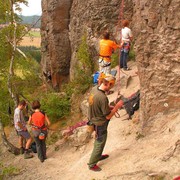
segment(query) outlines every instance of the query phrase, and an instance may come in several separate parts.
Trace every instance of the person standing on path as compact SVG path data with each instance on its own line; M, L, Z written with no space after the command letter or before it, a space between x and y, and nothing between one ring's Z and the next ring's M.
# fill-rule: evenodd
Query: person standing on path
M114 42L115 41L110 40L110 33L108 32L104 32L103 35L103 39L100 40L99 45L100 50L99 51L99 72L101 73L103 72L105 74L111 74L111 56L112 54L116 49L122 47Z
M96 136L95 143L94 141L94 146L88 165L90 170L95 171L101 171L101 167L97 166L98 161L104 160L110 156L106 154L102 156L102 153L106 142L107 136L107 129L109 122L111 118L123 104L123 103L124 102L120 101L114 106L116 107L111 107L109 106L109 102L105 92L108 91L114 86L115 82L115 77L110 74L106 74L106 75L99 86L95 86L92 90L89 97L88 119L91 125L93 125L95 130Z
M46 138L48 133L47 130L47 126L50 126L50 121L46 114L40 110L40 106L41 106L40 102L38 100L34 100L32 104L32 108L34 111L29 118L28 124L32 126L32 131L36 145L37 149L38 157L42 163L46 158L47 160L46 151Z
M130 68L128 68L127 63L129 53L130 49L130 42L131 42L133 37L131 29L127 26L129 26L129 21L127 20L123 20L122 25L123 27L121 31L121 44L122 46L120 56L120 68L122 68L126 71L130 70Z
M29 133L26 126L26 121L25 123L23 112L22 112L25 107L26 107L26 103L23 99L22 101L20 101L17 108L15 109L14 114L14 125L16 130L19 137L20 151L21 154L25 153L24 154L24 158L26 159L34 157L32 156L34 155L30 154L29 149L30 146L32 141L32 138ZM25 150L23 146L23 141L25 139L26 141Z

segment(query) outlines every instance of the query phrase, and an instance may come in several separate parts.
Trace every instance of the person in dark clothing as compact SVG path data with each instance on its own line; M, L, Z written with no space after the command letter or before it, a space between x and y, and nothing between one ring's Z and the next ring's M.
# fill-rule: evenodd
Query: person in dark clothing
M40 102L36 100L32 104L32 108L34 111L29 118L28 124L32 125L32 132L34 136L34 138L36 145L37 149L38 157L42 163L46 158L47 160L46 151L46 144L47 130L47 126L50 126L50 121L46 114L40 110Z
M123 103L124 102L120 101L113 107L111 107L110 108L108 99L105 92L109 91L114 85L115 81L115 77L107 73L99 86L95 86L92 90L89 97L89 102L88 117L89 121L94 127L96 135L96 137L93 150L88 164L90 170L96 171L100 171L102 169L98 166L97 165L98 161L104 160L110 156L106 154L102 156L102 153L106 142L107 136L107 129L109 122L111 118L123 104Z

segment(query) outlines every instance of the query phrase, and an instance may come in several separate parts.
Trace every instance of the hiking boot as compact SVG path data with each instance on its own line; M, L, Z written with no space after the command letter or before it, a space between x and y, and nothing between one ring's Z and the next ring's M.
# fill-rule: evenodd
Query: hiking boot
M20 154L24 154L24 148L22 146L20 149Z
M94 167L89 167L90 170L97 172L97 171L101 171L102 169L96 165L92 166Z
M108 158L110 156L107 154L103 155L102 155L99 161L103 160Z
M27 151L25 151L24 155L24 159L28 159L33 157L34 156Z

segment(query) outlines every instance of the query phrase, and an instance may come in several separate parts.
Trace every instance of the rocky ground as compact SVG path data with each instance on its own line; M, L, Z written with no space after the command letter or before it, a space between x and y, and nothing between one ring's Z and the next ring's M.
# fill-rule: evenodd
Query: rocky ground
M5 179L22 180L20 179L37 180L108 180L170 180L179 175L180 177L180 116L179 112L173 112L170 114L158 114L155 120L151 122L151 127L149 127L149 133L145 135L140 132L141 124L139 121L138 112L136 112L132 120L127 120L127 116L125 110L120 110L119 112L121 116L120 118L113 117L109 125L108 132L108 139L103 153L109 154L109 158L97 164L102 168L102 172L93 172L89 170L87 165L93 146L94 139L92 137L87 144L78 144L77 141L69 143L67 140L60 140L55 144L48 147L47 154L48 158L43 164L39 161L36 154L34 154L34 158L25 160L22 155L16 156L5 153L2 157L6 164L10 164L21 170L16 176ZM120 88L121 95L129 96L139 88L139 80L136 74L137 69L134 63L128 65L133 69L130 71L126 71L125 74L121 72L121 84L117 81L114 89L114 93L108 96L111 102L112 101L117 98L117 93Z

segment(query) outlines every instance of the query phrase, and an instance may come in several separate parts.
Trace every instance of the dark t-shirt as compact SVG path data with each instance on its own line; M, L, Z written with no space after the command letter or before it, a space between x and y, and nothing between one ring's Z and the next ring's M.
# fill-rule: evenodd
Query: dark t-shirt
M106 121L107 121L106 116L110 114L109 102L107 96L106 96L104 91L100 90L96 85L92 90L89 97L89 102L88 117L91 122L96 125L99 126L103 125Z

